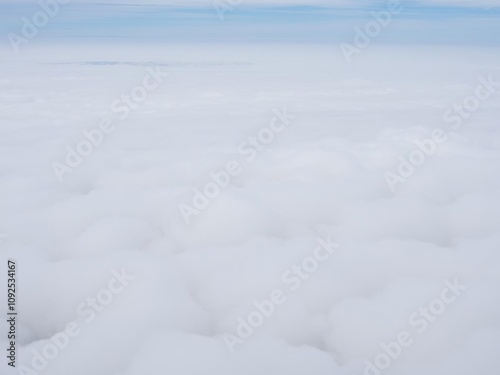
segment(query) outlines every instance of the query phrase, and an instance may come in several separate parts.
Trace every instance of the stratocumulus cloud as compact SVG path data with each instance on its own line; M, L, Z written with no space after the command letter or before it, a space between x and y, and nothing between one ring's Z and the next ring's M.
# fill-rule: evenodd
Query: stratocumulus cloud
M491 0L379 0L261 0L159 1L22 0L0 4L0 71L0 272L8 283L0 283L0 300L4 313L0 322L1 373L8 375L107 375L112 374L251 375L452 375L495 374L500 343L499 263L500 163L499 119L500 103L500 11Z
M277 373L351 374L356 373L467 375L473 372L491 373L496 367L500 306L494 297L499 287L497 214L500 208L498 166L498 94L494 94L456 130L443 121L442 114L473 93L481 77L499 77L498 53L489 49L412 47L403 54L395 47L371 48L349 71L340 51L329 47L198 45L190 49L176 45L164 50L135 45L137 57L125 59L128 48L85 47L28 53L30 60L45 63L3 61L3 70L9 77L5 82L0 104L11 116L0 124L2 227L2 253L19 263L19 338L17 346L19 364L43 374L107 374L118 371L130 375L158 371L191 374ZM141 81L150 60L169 67L169 76L78 166L60 182L50 164L64 155L67 144L77 144L83 131L93 129L116 98ZM178 213L178 205L191 199L194 186L203 186L234 154L241 142L269 125L275 108L285 108L295 116L288 127L250 162L188 226ZM390 192L383 173L397 165L399 155L408 155L439 126L450 131L447 138L405 184ZM314 261L317 238L329 239L339 245L326 259L324 250L316 255L325 261ZM125 288L112 281L114 269L133 279ZM227 348L227 333L239 339Z

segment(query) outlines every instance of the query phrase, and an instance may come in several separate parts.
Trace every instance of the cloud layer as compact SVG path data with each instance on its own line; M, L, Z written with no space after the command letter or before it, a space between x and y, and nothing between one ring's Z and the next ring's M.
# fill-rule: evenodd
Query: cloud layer
M495 373L500 334L498 213L500 208L498 93L483 102L458 131L442 118L444 113L474 94L480 76L500 78L497 50L477 48L428 47L389 48L372 46L348 65L337 48L291 45L176 45L154 46L113 44L78 48L34 47L17 56L3 54L0 109L6 115L0 122L0 229L9 236L3 240L1 261L13 256L19 263L19 365L43 367L43 374L54 375L175 373L184 375L221 374L301 374L329 375L366 374L367 362L375 363L389 343L411 341L383 373L402 375L462 375ZM383 175L412 154L417 142L430 137L435 127L449 131L447 141L393 193ZM279 288L287 298L250 337L237 344L232 354L225 343L226 333L237 334L239 325ZM189 203L234 159L242 170L187 224L178 208L181 203ZM279 126L275 110L286 108L294 117L285 128L271 136L265 129ZM68 323L74 323L69 342L54 358L47 348L68 330ZM70 153L76 166L59 182L52 163L66 163ZM340 245L329 255L317 248L319 239L330 238ZM110 117L113 128L100 141L95 131ZM155 63L165 75L158 86L154 84ZM136 106L122 119L124 100ZM85 155L80 163L75 162L74 150ZM39 353L52 357L44 365ZM298 279L298 265L307 273ZM2 334L0 346L8 345Z

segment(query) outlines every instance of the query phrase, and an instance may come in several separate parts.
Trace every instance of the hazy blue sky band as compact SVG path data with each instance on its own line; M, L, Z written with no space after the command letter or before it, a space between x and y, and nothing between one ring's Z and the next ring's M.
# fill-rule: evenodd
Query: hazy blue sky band
M63 6L60 13L39 33L47 38L102 38L113 37L170 41L262 41L335 42L352 37L354 26L362 27L372 17L370 12L384 9L385 5L379 3L353 8L338 8L303 6L241 6L227 13L222 23L213 7L183 7L148 5L71 3ZM418 42L500 44L500 7L487 9L482 7L419 6L413 3L405 3L403 12L394 17L394 22L386 29L381 37L381 42L396 43ZM22 17L31 18L40 8L37 4L3 3L0 7L0 31L6 39L9 32L21 33Z

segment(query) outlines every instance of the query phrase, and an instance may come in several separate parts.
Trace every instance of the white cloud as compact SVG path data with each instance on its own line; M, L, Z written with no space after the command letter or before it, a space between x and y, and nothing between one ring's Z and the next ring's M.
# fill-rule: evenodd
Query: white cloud
M408 316L440 295L444 280L458 278L468 289L424 333L413 336L415 342L388 371L387 375L461 375L495 373L498 363L500 262L498 224L500 204L498 100L490 100L393 195L382 174L437 126L445 126L440 114L475 91L479 75L500 77L498 49L435 47L371 47L349 66L334 46L262 45L113 45L34 46L15 57L3 50L0 111L9 115L0 122L0 229L10 236L1 245L0 264L5 268L7 256L18 260L20 326L17 356L21 365L31 361L32 350L42 348L72 320L81 324L82 332L46 369L48 375L87 375L164 373L181 374L289 374L342 375L363 373L364 360L380 353L380 343L392 340L406 327ZM51 170L51 162L65 156L65 146L81 139L82 130L96 127L116 97L128 92L144 78L143 62L160 62L171 74L119 128L61 184ZM269 124L274 108L286 106L296 117L287 130L274 140L190 226L185 225L176 207L197 187L206 185L208 173L220 169L233 157L239 143ZM329 236L341 246L232 356L222 340L223 333L234 330L236 320L254 309L252 301L266 299L274 288L283 287L282 274L311 255L317 237ZM108 288L112 270L126 270L135 279L87 324L75 310L82 302Z

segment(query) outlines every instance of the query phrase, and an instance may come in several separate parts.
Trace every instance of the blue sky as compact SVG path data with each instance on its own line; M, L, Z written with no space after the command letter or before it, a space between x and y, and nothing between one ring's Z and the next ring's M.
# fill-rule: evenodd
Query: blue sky
M155 5L135 4L128 0L128 4L112 3L73 2L61 6L61 10L40 32L46 41L67 40L101 40L114 39L174 42L303 42L320 43L337 42L352 39L354 26L363 27L371 18L370 11L385 9L387 3L351 0L336 6L321 5L317 6L299 5L253 5L243 0L243 4L225 13L223 21L219 18L211 0L192 6ZM500 6L488 9L487 3L467 3L465 7L457 0L461 6L454 3L444 6L440 3L418 3L414 1L405 2L403 13L394 16L394 20L379 38L382 43L439 43L462 44L500 44ZM30 19L41 7L35 2L3 2L0 6L0 31L6 42L9 31L21 34L22 17Z

